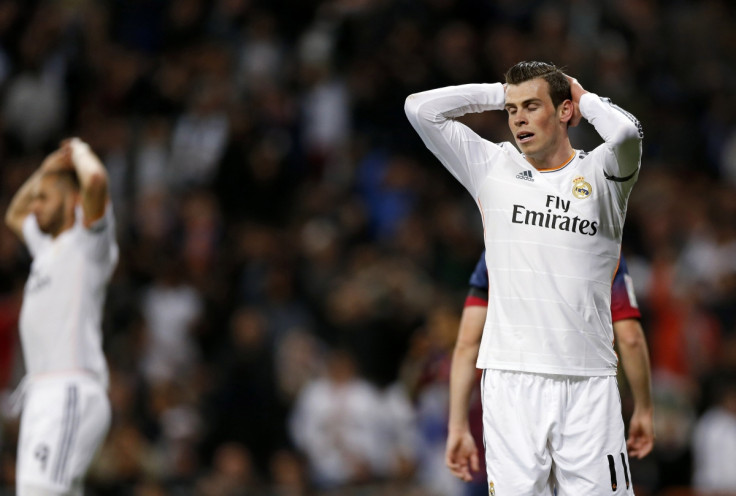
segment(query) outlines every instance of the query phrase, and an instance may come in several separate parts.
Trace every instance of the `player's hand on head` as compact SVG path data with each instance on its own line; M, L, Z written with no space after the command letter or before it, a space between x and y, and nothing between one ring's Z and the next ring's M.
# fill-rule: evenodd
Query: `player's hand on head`
M565 75L567 78L570 84L571 93L573 102L577 104L580 100L581 96L588 92L582 86L577 79L568 75Z
M50 154L45 158L40 167L45 172L53 172L73 168L73 164L71 158L71 152L63 147L61 147Z
M67 150L71 157L75 151L91 151L91 147L84 141L77 137L73 137L65 139L61 143L61 149Z
M480 468L478 451L474 441L470 432L466 432L459 434L449 433L446 451L446 464L453 475L467 482L471 481L473 476L471 472L477 472Z
M573 115L570 121L570 126L574 127L578 125L582 119L582 115L580 111L579 105L581 96L587 92L578 81L577 79L567 75L566 76L570 84L571 93L573 105Z

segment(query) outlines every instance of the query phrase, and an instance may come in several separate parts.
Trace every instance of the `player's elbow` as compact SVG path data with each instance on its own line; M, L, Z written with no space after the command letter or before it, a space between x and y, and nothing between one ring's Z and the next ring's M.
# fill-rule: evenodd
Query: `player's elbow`
M410 119L415 118L419 115L420 99L417 94L410 94L406 99L404 105L404 109L405 113Z
M615 336L619 346L621 348L634 351L644 349L646 348L646 340L644 334L638 321L631 319L633 320L626 321L619 323L613 328L617 331Z
M84 184L83 187L87 192L94 196L104 196L107 191L108 181L106 173L102 170L100 171L96 171L90 174Z
M464 355L477 356L480 347L481 339L474 334L469 335L466 333L465 335L461 334L458 337L455 344L455 352Z
M475 344L458 340L455 345L453 352L453 362L466 364L466 366L470 366L476 362L478 358L480 347L480 343Z
M643 130L639 120L632 120L619 128L617 133L613 138L614 142L622 146L633 146L638 147L643 139Z
M15 234L23 240L23 236L22 229L24 220L26 215L22 214L14 209L10 207L6 212L4 218L5 223L8 228Z
M404 109L407 116L411 122L428 121L433 123L438 121L438 114L434 109L434 105L427 105L432 101L431 92L422 92L409 95L405 100Z
M17 229L18 225L22 223L22 216L16 209L11 206L11 207L6 210L4 218L5 223L10 229L15 230Z

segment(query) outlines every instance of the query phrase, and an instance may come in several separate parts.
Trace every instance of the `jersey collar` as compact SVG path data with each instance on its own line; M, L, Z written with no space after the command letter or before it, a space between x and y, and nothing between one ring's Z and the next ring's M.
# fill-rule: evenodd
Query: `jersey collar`
M557 167L548 169L540 170L537 171L541 173L546 173L555 172L561 170L570 164L573 160L574 159L577 152L578 151L574 150L573 151L570 157L562 164Z

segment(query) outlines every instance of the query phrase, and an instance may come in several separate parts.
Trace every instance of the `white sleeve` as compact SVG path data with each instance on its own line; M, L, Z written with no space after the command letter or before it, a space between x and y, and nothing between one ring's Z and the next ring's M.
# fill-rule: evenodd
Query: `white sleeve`
M606 178L614 182L625 183L634 178L640 166L641 160L643 131L640 123L634 116L612 103L609 99L600 97L592 93L585 93L580 100L580 110L583 117L591 123L605 142L605 146L609 151L608 157L603 160Z
M101 218L84 230L87 239L88 255L98 263L114 267L117 263L119 255L115 231L115 220L113 212L112 205L108 202L105 212Z
M492 156L501 150L498 146L482 138L466 126L454 119L469 113L477 113L492 110L503 110L505 103L505 93L502 83L492 84L472 84L442 88L410 95L405 101L405 111L409 120L427 147L467 190L476 198L482 167L478 164L487 164Z
M22 227L23 239L32 257L35 258L44 245L50 241L51 237L41 231L38 225L37 220L34 214L30 214L25 217Z

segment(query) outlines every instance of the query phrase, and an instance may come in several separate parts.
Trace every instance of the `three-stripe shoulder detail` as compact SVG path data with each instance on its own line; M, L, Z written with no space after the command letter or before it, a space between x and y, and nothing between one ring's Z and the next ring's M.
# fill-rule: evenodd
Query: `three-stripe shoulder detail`
M610 98L604 97L599 97L601 100L609 105L613 108L620 112L624 115L637 127L638 131L639 138L643 140L643 128L639 120L630 113L612 102Z

